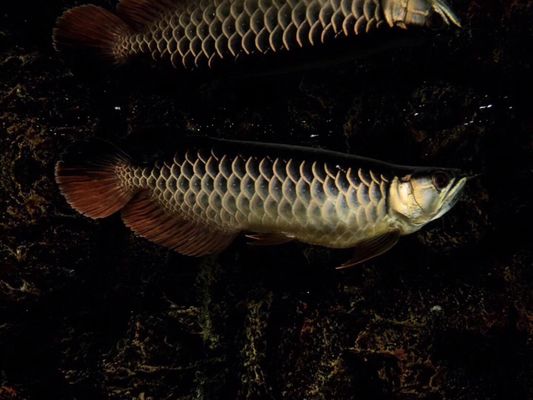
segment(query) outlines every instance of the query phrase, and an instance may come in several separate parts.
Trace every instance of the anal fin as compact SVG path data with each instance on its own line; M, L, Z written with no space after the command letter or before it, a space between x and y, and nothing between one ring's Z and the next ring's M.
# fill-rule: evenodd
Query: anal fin
M398 242L400 235L399 231L389 232L371 239L366 240L358 244L354 249L354 257L336 268L339 270L346 269L355 266L380 255L388 251Z
M138 193L122 212L123 223L136 233L155 243L174 250L182 254L192 256L201 256L218 253L222 251L231 244L238 232L224 232L193 221L188 221L182 217L170 214L155 200L151 197L148 191L143 191Z

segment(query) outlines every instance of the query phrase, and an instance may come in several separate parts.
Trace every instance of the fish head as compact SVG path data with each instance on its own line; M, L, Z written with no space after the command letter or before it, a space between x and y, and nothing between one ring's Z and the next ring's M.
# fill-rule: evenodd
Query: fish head
M449 6L444 0L383 0L383 7L385 18L390 27L397 26L406 29L408 25L427 26L433 26L435 22L434 16L438 16L447 25L452 25L461 26L460 20L454 13Z
M431 169L423 171L419 171L400 177L395 177L391 183L389 197L390 209L395 216L399 217L400 227L404 233L410 233L416 231L426 224L440 217L450 210L456 203L469 177L457 169Z

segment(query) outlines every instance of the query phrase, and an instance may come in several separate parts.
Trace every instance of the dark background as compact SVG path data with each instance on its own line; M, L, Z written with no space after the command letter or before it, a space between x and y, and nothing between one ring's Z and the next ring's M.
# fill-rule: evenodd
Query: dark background
M358 55L321 68L293 70L251 67L215 74L184 74L139 61L117 70L64 60L52 50L50 37L55 18L78 1L10 1L0 4L0 399L10 399L519 399L533 399L533 286L531 205L533 138L533 5L531 1L484 0L454 1L452 6L464 22L461 30L394 32L353 44L352 53ZM147 124L172 126L176 136L194 134L319 146L401 163L469 168L484 174L468 185L463 198L451 212L414 235L402 239L392 252L343 273L333 269L347 254L298 244L249 249L241 239L219 257L193 259L177 255L133 235L116 216L96 223L69 209L53 181L53 166L70 143L97 136L119 141L139 136L136 129ZM113 1L94 1L112 9Z

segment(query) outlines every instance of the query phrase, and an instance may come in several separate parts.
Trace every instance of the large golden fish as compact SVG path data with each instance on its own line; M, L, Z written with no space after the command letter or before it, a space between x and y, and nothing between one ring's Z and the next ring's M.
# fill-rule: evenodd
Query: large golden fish
M411 25L427 26L435 15L446 23L461 26L458 19L444 0L196 0L120 0L115 13L93 5L80 6L66 11L58 20L53 36L55 47L61 51L81 48L117 64L123 63L132 57L143 54L151 55L155 59L167 59L174 66L191 70L206 65L210 67L223 60L232 60L249 55L261 55L317 46L333 41L358 35L385 27L407 27Z
M177 150L174 157L158 160L150 164L138 165L124 153L113 148L96 152L97 156L74 155L57 164L56 179L61 191L73 208L90 218L103 218L120 211L125 224L136 233L154 242L190 256L201 256L222 251L242 232L248 232L251 239L264 244L275 244L293 240L333 248L356 248L355 255L345 266L356 264L389 250L401 235L413 233L445 213L454 205L468 178L457 169L400 166L346 154L302 147L208 139L196 139Z

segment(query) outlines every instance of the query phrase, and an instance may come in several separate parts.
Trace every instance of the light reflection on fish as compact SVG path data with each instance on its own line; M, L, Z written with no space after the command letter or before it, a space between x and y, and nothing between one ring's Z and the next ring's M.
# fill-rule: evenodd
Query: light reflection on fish
M259 244L277 244L292 240L333 248L355 248L354 258L343 266L351 266L383 253L392 247L400 236L412 233L444 214L455 204L467 180L466 176L456 169L400 166L351 155L303 147L208 139L196 139L178 149L174 157L164 158L150 164L138 165L124 153L113 148L72 155L57 164L56 179L62 193L73 208L91 218L103 218L120 211L125 224L136 233L152 241L186 255L199 256L221 252L242 232L248 232L251 240Z
M68 10L58 19L53 38L56 49L61 50L84 49L116 64L120 64L135 56L143 54L151 55L155 60L164 59L170 61L173 66L190 70L207 65L211 67L223 60L233 60L247 56L290 51L296 49L314 47L387 27L429 26L435 16L446 24L460 26L459 20L444 0L198 0L120 0L115 13L93 5L84 5Z

